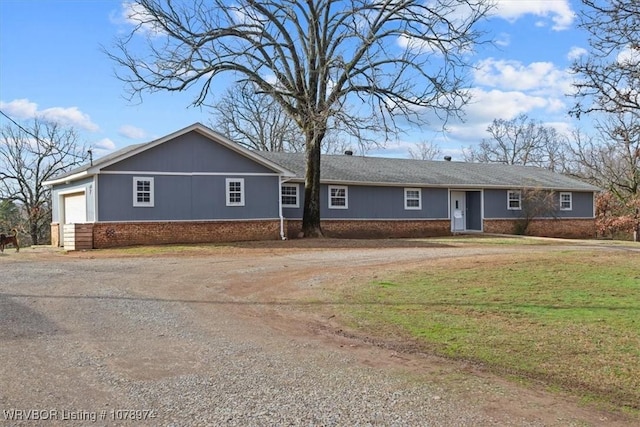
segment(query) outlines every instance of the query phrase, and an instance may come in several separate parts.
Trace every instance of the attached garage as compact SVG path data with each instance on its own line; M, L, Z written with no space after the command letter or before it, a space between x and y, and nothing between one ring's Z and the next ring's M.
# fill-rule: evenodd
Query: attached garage
M63 195L64 211L64 217L63 224L83 223L87 222L86 207L86 196L84 192Z
M65 248L70 250L81 249L91 249L92 245L92 229L91 224L87 224L87 210L86 193L83 191L61 195L62 199L61 204L63 208L61 216L63 220L62 223L60 241Z

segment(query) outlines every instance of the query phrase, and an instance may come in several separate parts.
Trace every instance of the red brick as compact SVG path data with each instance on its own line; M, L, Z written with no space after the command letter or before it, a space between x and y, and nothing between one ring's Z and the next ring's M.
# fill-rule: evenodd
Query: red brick
M263 221L214 221L180 222L140 222L94 223L94 248L100 248L117 247L133 245L146 245L184 243L208 243L259 240L270 240L279 239L280 228L278 220L267 220Z

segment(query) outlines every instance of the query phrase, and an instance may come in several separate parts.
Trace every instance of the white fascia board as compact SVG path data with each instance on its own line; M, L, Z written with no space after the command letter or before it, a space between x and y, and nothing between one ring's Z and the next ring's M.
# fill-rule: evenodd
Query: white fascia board
M62 184L84 178L94 175L88 171L83 171L76 174L70 175L62 178L45 181L41 184L44 186L50 186L58 184Z

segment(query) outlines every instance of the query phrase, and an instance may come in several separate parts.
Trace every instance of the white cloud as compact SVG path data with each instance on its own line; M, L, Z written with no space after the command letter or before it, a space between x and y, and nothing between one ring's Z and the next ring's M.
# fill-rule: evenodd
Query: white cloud
M0 101L0 108L9 115L18 119L28 119L39 118L64 125L68 125L90 131L95 132L99 130L98 124L93 123L89 115L80 111L77 107L53 107L42 110L37 109L39 105L26 99L17 99L7 103Z
M89 131L95 132L99 130L99 127L91 121L90 116L82 112L76 107L70 107L66 108L60 107L53 107L41 111L39 115L47 120L62 124L79 127Z
M555 102L545 97L530 95L520 91L505 91L494 89L488 91L478 88L474 88L469 91L473 99L465 108L464 122L457 120L453 120L447 125L446 132L447 138L462 144L472 144L476 143L486 136L486 129L494 119L510 120L520 114L536 115L531 113L537 110L547 114L556 108Z
M557 68L552 62L534 62L526 65L518 61L510 60L497 60L493 58L488 58L477 63L474 73L475 83L479 85L506 90L529 91L539 95L545 94L551 96L562 96L571 90L571 76L566 70Z
M11 116L17 119L27 119L34 118L37 113L37 104L29 101L28 99L17 99L7 103L0 100L0 108L6 113Z
M525 15L531 14L546 19L550 18L553 23L552 28L557 31L565 30L571 28L576 15L572 9L569 0L496 0L496 8L493 14L510 22L514 22ZM542 21L538 21L535 25L547 25Z
M620 51L617 57L617 62L629 66L637 67L640 63L640 53L637 48L626 47L626 48Z
M585 49L580 47L576 46L572 47L567 55L567 59L571 60L575 60L587 54L589 52Z
M476 122L480 121L489 122L496 118L510 119L522 113L526 113L534 109L548 107L550 104L547 98L539 96L534 96L518 91L505 91L495 90L485 91L478 88L471 89L472 100L465 109L467 116L467 120Z
M105 138L98 141L93 144L93 147L97 149L102 150L110 151L115 149L116 147L115 143L110 139L109 138Z
M147 137L147 133L143 129L130 125L124 125L119 128L118 132L120 135L130 139L142 139Z

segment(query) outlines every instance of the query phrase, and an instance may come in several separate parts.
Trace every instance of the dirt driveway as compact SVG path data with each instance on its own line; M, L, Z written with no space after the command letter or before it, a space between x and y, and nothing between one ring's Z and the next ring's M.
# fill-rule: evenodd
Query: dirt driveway
M425 355L403 353L339 331L325 310L314 314L300 308L300 301L312 295L319 297L325 287L447 257L462 263L466 257L489 256L514 251L565 250L567 246L452 247L412 241L372 241L356 243L327 240L313 245L291 242L272 242L220 247L196 247L180 250L93 251L67 254L39 249L25 249L18 255L9 249L0 259L0 425L436 425L628 425L624 418L582 406L574 399L530 385L523 387L496 377L473 366Z

